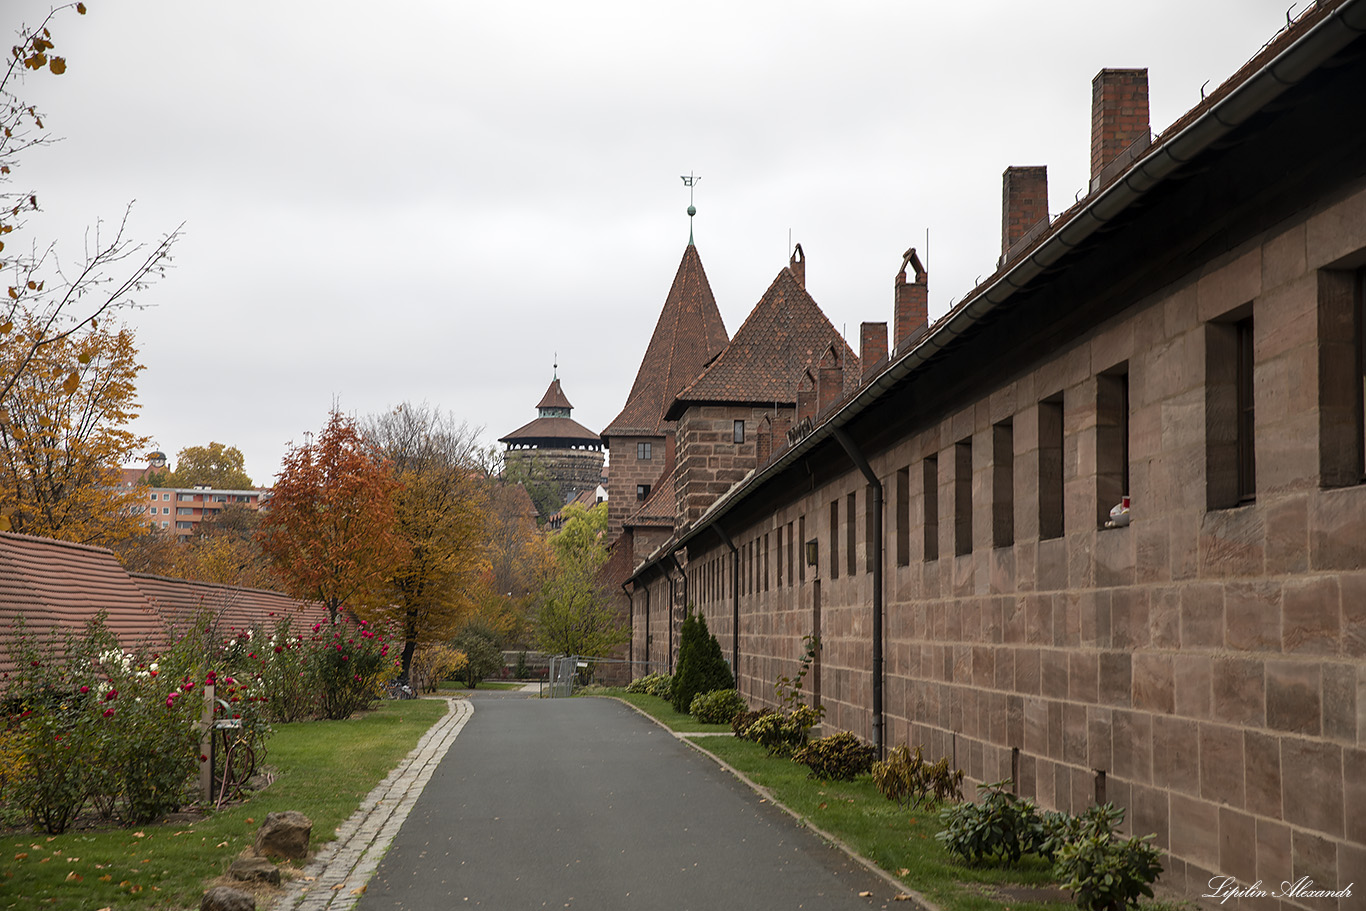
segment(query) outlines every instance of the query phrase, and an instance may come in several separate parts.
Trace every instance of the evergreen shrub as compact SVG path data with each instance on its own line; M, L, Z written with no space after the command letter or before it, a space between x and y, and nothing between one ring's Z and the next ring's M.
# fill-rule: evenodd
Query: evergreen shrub
M733 689L735 684L730 668L725 662L718 640L708 632L705 620L700 614L690 612L682 624L676 670L672 683L671 702L676 711L683 713L689 710L694 696L718 690Z

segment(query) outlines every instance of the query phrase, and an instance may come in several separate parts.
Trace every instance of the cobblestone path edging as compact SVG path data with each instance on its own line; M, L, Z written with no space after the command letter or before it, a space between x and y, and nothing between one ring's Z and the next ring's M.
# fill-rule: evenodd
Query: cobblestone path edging
M473 713L473 707L468 699L448 698L449 712L427 731L408 755L364 800L358 810L339 828L337 839L322 848L275 906L275 911L348 911L352 909L436 768Z

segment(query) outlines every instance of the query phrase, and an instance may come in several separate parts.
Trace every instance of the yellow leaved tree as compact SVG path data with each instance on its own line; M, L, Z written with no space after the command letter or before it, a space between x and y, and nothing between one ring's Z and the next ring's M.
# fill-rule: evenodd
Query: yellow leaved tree
M135 379L140 370L131 332L100 327L66 334L32 351L22 341L40 329L40 320L32 317L13 333L20 342L0 349L0 375L14 376L0 410L0 529L102 546L112 545L143 530L146 523L139 489L122 486L118 466L144 451L148 441L124 426L137 414Z

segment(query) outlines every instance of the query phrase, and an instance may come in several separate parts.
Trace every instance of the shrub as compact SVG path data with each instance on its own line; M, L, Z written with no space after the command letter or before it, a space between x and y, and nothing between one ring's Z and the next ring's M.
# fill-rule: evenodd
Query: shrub
M1140 897L1153 897L1152 885L1162 872L1158 849L1151 844L1152 835L1123 839L1114 832L1124 817L1124 810L1108 804L1093 807L1066 827L1073 830L1073 838L1057 848L1056 872L1066 889L1073 892L1076 905L1086 911L1119 911L1136 905Z
M502 654L495 641L490 634L474 625L469 625L456 636L451 644L466 655L467 662L460 674L462 680L469 687L476 688L479 682L496 673L503 665Z
M732 719L731 728L734 735L742 739L753 739L748 736L748 728L761 718L768 715L775 714L775 710L770 708L764 708L756 711L743 711L739 713Z
M744 700L735 689L725 689L697 695L693 698L689 710L690 714L700 722L714 724L729 724L739 714L748 709Z
M919 806L930 800L938 802L950 800L961 801L963 797L961 787L964 776L963 770L951 770L947 756L932 764L925 762L922 749L919 745L912 750L903 744L890 750L886 760L874 763L871 769L875 785L883 796L903 807L909 802L913 806Z
M634 679L626 688L628 693L646 694L667 700L671 700L672 676L656 672Z
M440 682L459 673L467 665L468 659L464 653L446 643L427 643L415 649L410 665L410 680L414 688L421 692L435 693Z
M794 752L792 759L811 768L810 777L825 780L851 781L858 775L868 772L873 763L876 751L874 746L862 742L851 732L840 732L812 741Z
M744 737L765 747L770 755L789 755L807 743L810 729L820 722L821 715L817 710L802 704L788 713L774 712L761 716L746 729Z
M686 712L696 694L734 688L735 683L729 667L724 660L719 643L708 631L705 620L700 614L690 612L682 624L678 657L671 692L671 701L676 711Z
M398 669L396 662L388 658L388 644L383 628L374 627L366 621L353 622L349 618L339 617L329 628L321 624L314 625L309 658L314 677L318 682L321 700L319 708L322 717L334 720L347 719L357 711L367 708L379 698L385 684L396 676Z
M529 679L532 675L531 667L528 661L527 651L523 650L518 655L514 673L515 678L521 680Z
M940 817L946 828L936 835L949 851L970 864L989 862L1017 864L1025 852L1033 851L1044 840L1042 825L1032 801L1020 799L1007 790L1012 782L1005 780L999 782L979 785L979 789L986 792L981 804L963 803L944 810Z

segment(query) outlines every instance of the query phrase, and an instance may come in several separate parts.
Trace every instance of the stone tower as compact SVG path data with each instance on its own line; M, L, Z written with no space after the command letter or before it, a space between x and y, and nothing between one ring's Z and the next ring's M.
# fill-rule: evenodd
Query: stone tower
M544 502L536 505L548 516L584 490L594 490L601 482L604 464L603 444L600 436L571 418L572 406L555 377L537 406L538 418L499 439L505 446L505 467L529 479L534 494L535 483L542 478L553 486L557 500L549 510Z

